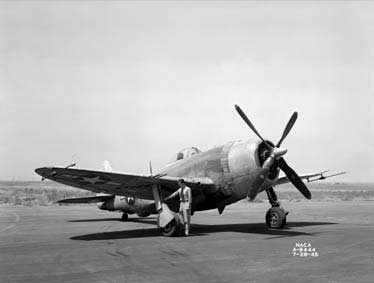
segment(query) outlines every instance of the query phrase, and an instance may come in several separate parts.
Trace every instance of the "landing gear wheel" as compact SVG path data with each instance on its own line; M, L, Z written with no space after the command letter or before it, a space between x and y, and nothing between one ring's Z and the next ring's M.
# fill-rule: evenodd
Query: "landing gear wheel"
M128 214L125 212L123 213L121 218L123 222L129 221L128 220Z
M281 229L285 226L286 222L286 214L285 210L279 207L273 207L269 209L266 214L266 225L268 228L275 229Z
M167 237L179 236L180 234L180 227L182 226L178 216L176 215L172 221L167 225L163 228L161 228L162 232L163 235Z

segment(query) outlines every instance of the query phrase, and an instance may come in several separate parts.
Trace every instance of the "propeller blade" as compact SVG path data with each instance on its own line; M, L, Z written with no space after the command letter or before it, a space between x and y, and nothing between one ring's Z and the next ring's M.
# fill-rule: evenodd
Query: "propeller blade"
M292 184L303 194L305 198L310 199L311 199L311 193L301 179L294 170L290 167L288 165L285 160L281 157L276 161L278 166L280 167L287 177Z
M276 145L276 147L279 147L283 141L287 136L292 128L297 119L298 115L298 113L296 112L294 112L287 124L285 128L281 138Z
M274 148L268 144L262 137L258 132L254 126L251 122L246 115L238 105L235 105L235 108L238 113L241 117L252 130L270 149Z
M248 192L247 196L252 200L255 198L258 193L258 191L265 181L266 180L270 170L269 168L262 168L260 172L258 174L252 185L251 189Z

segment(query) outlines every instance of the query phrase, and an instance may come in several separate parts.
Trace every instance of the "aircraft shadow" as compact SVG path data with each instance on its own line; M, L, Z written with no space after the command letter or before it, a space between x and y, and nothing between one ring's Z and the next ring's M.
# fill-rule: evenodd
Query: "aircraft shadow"
M119 217L117 218L107 218L89 219L82 219L72 220L68 220L68 222L93 222L112 221L116 221L123 222L121 218ZM144 223L155 224L156 222L155 220L151 221L153 219L155 219L155 217L149 217L143 218L137 217L139 218L130 218L125 222L123 223L130 222L139 222Z
M326 222L291 222L286 224L286 228L281 230L269 229L266 228L264 223L250 223L228 224L214 225L192 224L190 236L205 236L212 233L229 232L233 232L253 234L260 234L274 236L266 239L270 239L283 237L306 236L313 236L319 233L317 232L313 233L309 233L291 230L290 228L297 227L315 226L324 225L333 225L338 223ZM160 228L150 228L148 229L141 229L107 232L95 233L71 237L70 239L75 240L93 241L98 240L111 240L118 239L141 238L161 236Z
M121 221L121 218L101 218L99 219L82 219L72 220L68 220L68 222L93 222L110 221Z

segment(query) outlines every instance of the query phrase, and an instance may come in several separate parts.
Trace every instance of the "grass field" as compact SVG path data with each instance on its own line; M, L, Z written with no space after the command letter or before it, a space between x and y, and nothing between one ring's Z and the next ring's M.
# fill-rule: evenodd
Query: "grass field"
M39 206L56 205L56 201L67 198L93 196L94 194L90 192L66 186L49 181L40 182L38 181L31 182L17 181L13 182L9 181L0 181L0 204L9 204L29 206ZM312 201L340 201L363 200L374 200L374 183L335 183L318 182L306 184L312 193ZM296 202L304 200L303 196L291 185L285 184L275 188L280 200L296 201ZM263 192L257 196L255 202L260 202L267 201L266 194Z
M37 206L35 205L44 206L56 204L56 201L67 198L93 196L93 193L49 181L42 182L38 181L29 182L23 181L0 181L0 204L10 204L30 206Z

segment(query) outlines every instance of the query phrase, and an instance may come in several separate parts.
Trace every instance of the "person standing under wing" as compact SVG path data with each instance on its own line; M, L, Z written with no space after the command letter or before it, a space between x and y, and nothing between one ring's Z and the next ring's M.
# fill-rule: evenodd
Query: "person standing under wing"
M191 214L192 196L191 189L187 186L186 185L183 179L178 179L178 184L180 188L165 199L165 201L169 199L173 198L179 195L180 201L180 205L179 212L182 217L185 229L185 235L187 236L189 235L190 223Z

